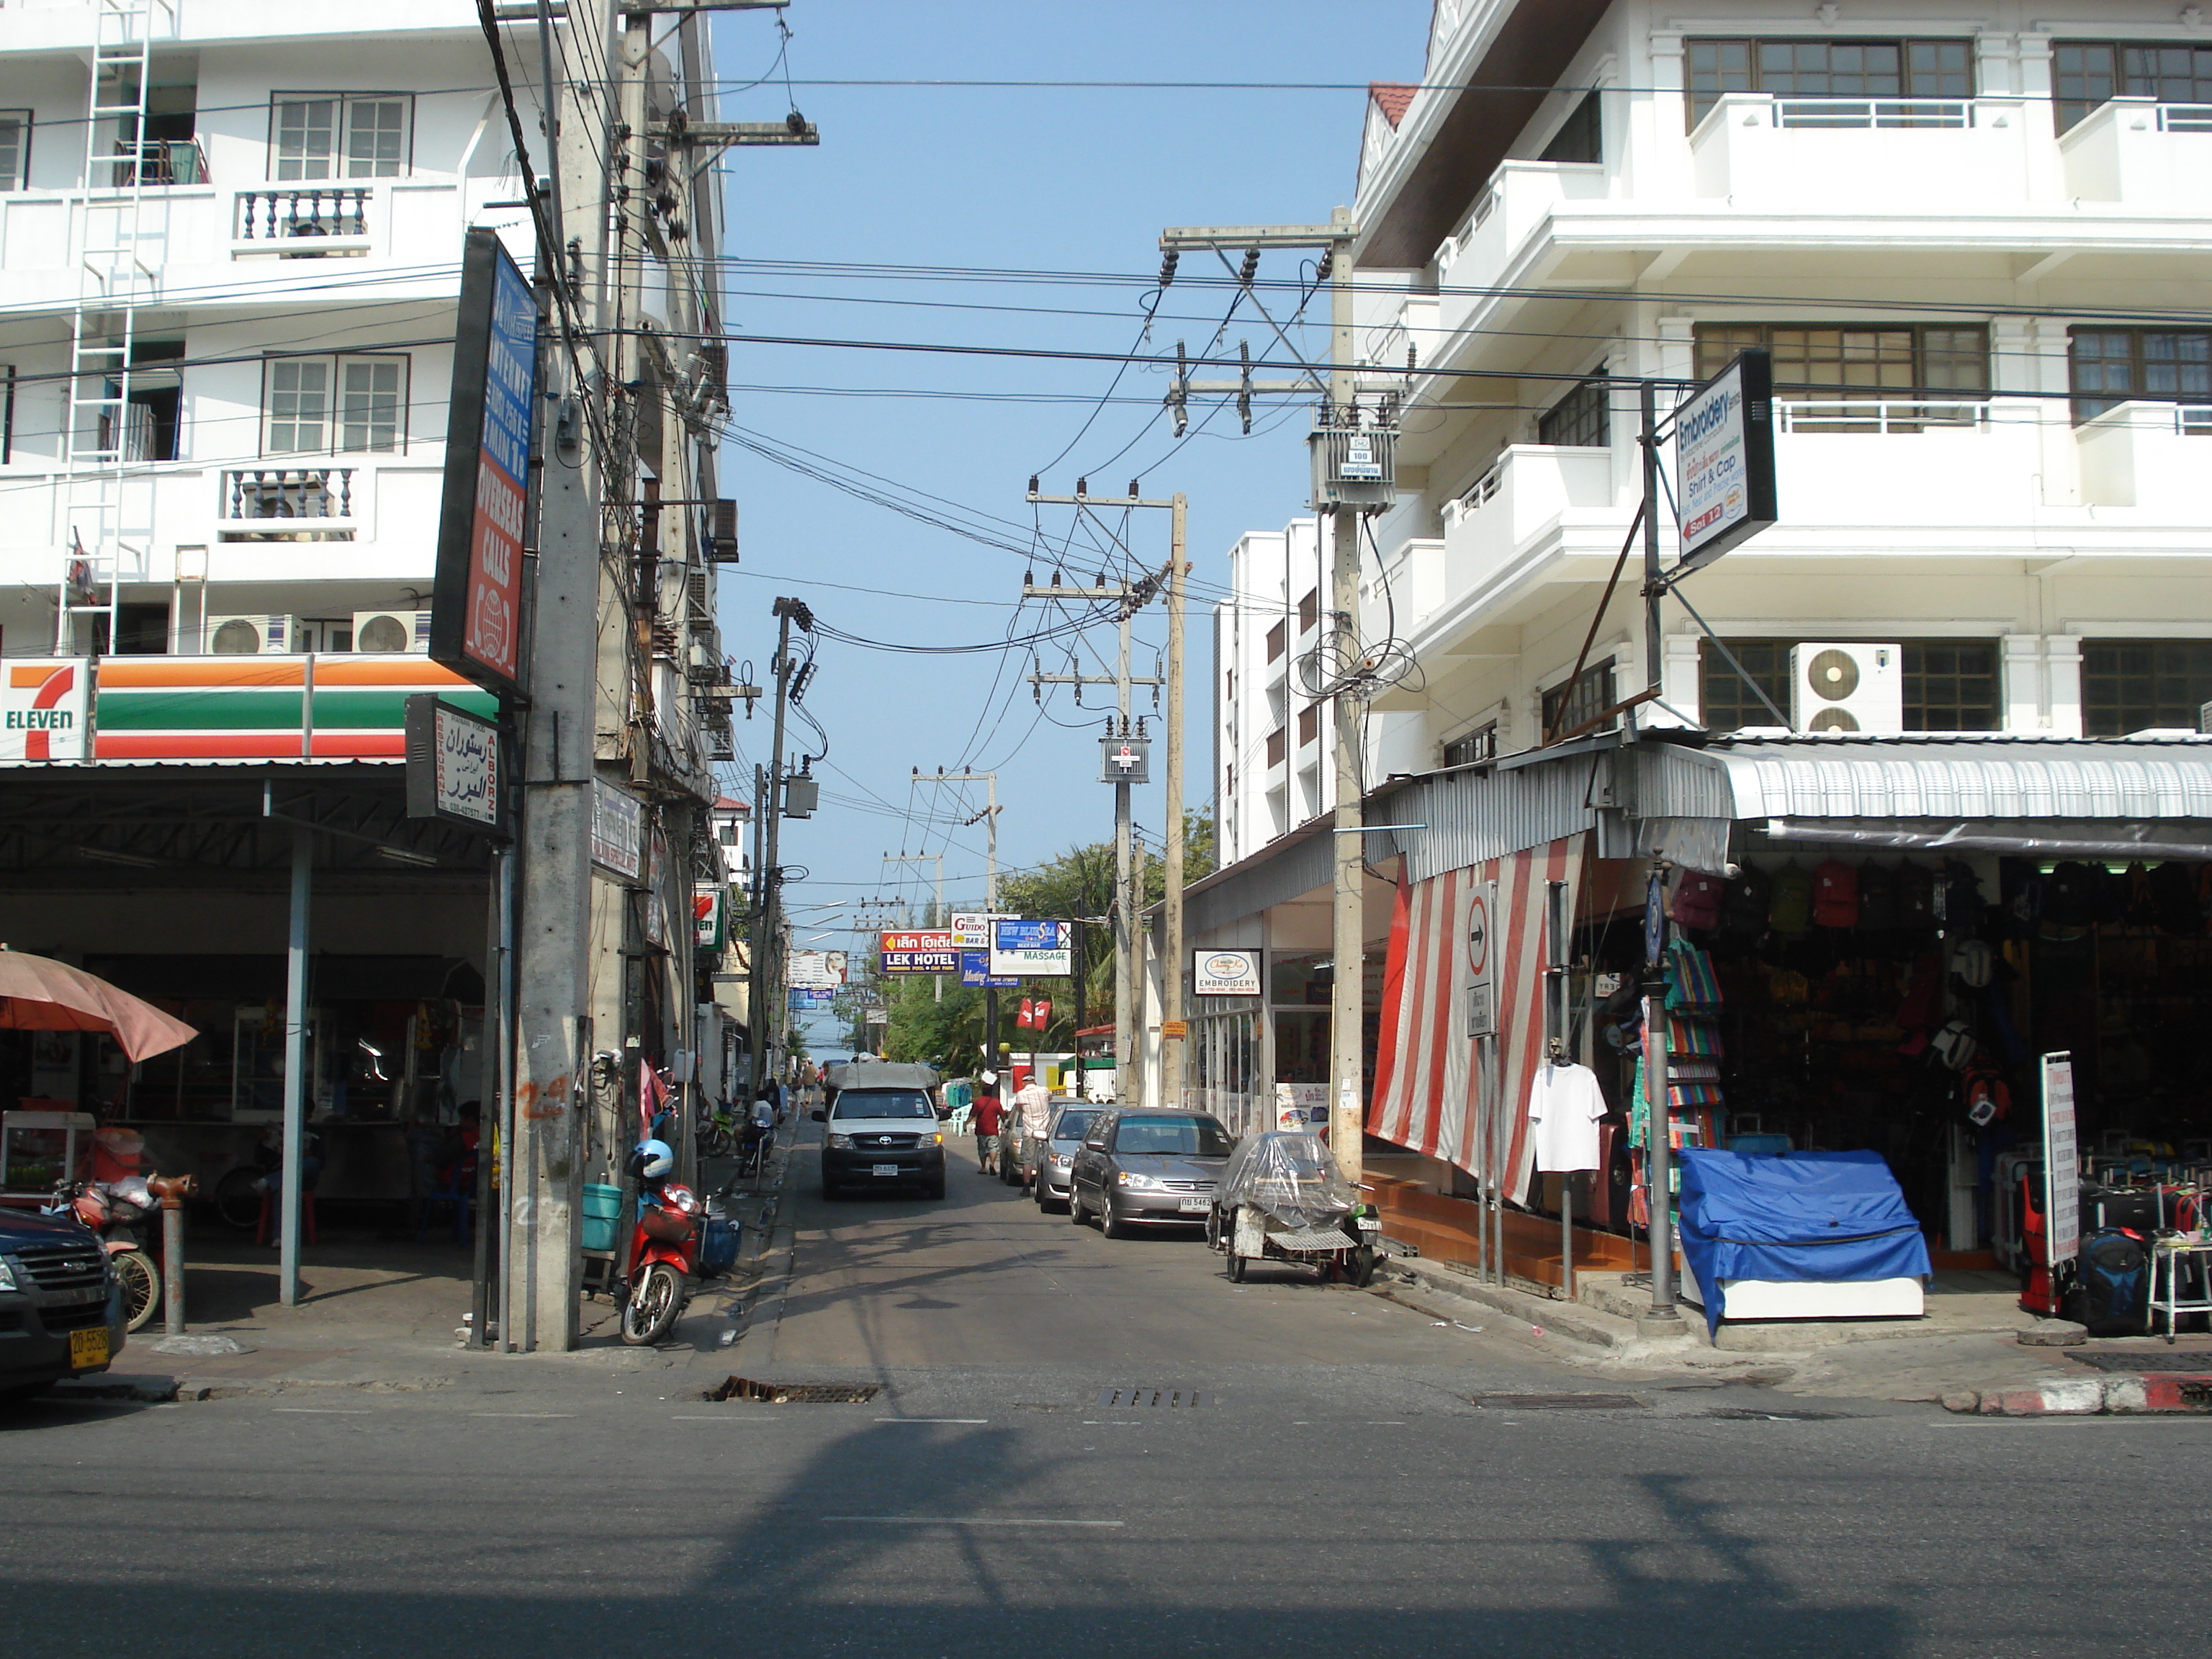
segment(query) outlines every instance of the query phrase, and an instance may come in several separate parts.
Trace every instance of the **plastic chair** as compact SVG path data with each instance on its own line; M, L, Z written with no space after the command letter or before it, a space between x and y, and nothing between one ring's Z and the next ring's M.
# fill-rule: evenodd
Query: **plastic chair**
M257 1246L266 1244L276 1231L276 1219L271 1194L264 1192L260 1197L255 1241ZM305 1241L311 1245L318 1242L314 1191L307 1188L301 1194L301 1223Z
M469 1241L477 1182L477 1154L471 1152L457 1162L447 1185L433 1191L424 1198L417 1238L427 1236L433 1206L442 1204L452 1206L454 1243L465 1244Z

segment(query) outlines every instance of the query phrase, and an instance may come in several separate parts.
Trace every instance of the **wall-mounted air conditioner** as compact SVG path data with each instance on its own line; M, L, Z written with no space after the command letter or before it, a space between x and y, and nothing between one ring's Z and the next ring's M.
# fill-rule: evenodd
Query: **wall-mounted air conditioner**
M383 654L424 653L428 650L432 612L426 611L376 611L354 613L354 648L355 652Z
M1802 732L1856 732L1893 734L1904 730L1902 646L1896 643L1803 642L1794 647L1791 653L1792 683L1790 712L1793 728Z
M292 618L288 616L210 615L204 621L204 649L211 654L245 654L282 653L290 649L293 633Z

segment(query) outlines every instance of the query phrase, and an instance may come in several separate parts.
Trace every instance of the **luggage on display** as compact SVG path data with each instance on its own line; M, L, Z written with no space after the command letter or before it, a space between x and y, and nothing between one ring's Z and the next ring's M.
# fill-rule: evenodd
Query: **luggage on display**
M2143 1334L2148 1330L2149 1258L2142 1240L2128 1230L2106 1227L2090 1233L2082 1241L2077 1268L2076 1291L2079 1321L2093 1338Z

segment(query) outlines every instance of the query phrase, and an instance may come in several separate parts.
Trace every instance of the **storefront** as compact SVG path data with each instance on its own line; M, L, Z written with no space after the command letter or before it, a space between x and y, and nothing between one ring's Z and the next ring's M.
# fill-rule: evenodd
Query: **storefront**
M1426 1181L1438 1193L1486 1180L1510 1206L1554 1209L1559 1182L1538 1181L1528 1147L1524 1101L1547 1035L1595 1073L1607 1101L1602 1174L1579 1185L1576 1212L1618 1233L1638 1223L1638 981L1647 954L1647 898L1657 877L1662 942L1692 950L1702 988L1668 1022L1674 1144L1758 1150L1875 1151L1893 1172L1942 1264L2021 1266L2019 1191L2040 1160L2038 1056L2063 1050L2074 1057L2083 1144L2116 1208L2146 1182L2212 1172L2211 1065L2194 1036L2212 1009L2212 738L2072 740L1998 735L1715 740L1674 732L1631 746L1609 738L1401 785L1373 804L1392 821L1426 826L1396 837L1404 874L1389 939L1370 1133L1442 1165ZM1469 1036L1469 905L1488 905L1497 1036ZM1564 886L1571 920L1566 962L1552 963L1537 916L1553 887ZM1546 970L1563 972L1565 1012L1546 1024Z

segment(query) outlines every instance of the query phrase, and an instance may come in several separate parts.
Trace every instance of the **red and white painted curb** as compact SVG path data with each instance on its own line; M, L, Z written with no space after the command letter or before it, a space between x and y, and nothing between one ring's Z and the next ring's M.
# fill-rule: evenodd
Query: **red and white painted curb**
M2057 1381L2020 1388L1945 1394L1942 1402L1947 1410L1960 1413L2016 1417L2052 1415L2133 1414L2166 1413L2212 1414L2212 1375L2121 1375Z

